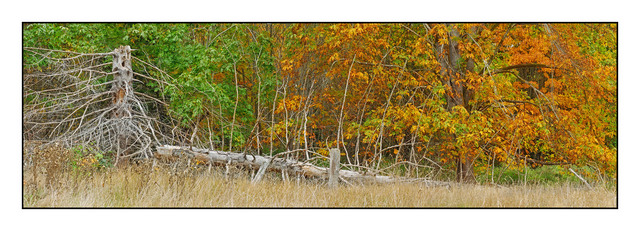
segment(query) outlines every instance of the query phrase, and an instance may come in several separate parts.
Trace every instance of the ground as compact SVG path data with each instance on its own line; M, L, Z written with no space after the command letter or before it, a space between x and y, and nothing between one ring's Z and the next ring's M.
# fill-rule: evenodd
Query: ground
M252 184L246 171L236 170L226 177L222 169L192 168L174 169L170 167L143 165L129 165L131 166L84 170L80 169L55 172L50 176L43 170L34 175L33 168L26 169L23 173L23 207L30 207L425 207L429 208L442 207L617 207L617 194L614 187L600 185L591 190L582 185L570 182L545 185L541 184L514 184L505 186L486 184L454 184L448 187L429 187L417 184L392 184L380 185L374 184L350 186L342 185L336 188L328 188L323 181L295 180L283 181L278 174L270 175L260 182Z

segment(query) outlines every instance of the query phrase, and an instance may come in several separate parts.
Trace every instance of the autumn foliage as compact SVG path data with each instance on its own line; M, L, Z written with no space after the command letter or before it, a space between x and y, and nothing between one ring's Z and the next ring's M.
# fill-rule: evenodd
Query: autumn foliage
M617 24L518 24L510 23L454 24L429 23L389 24L327 24L128 24L84 25L71 27L101 32L94 36L107 38L118 31L120 40L114 42L129 45L143 56L173 76L176 88L160 91L149 89L149 94L166 93L174 117L182 121L181 131L190 135L198 126L196 142L204 146L220 149L254 152L266 155L288 150L305 149L289 157L304 159L327 154L326 148L338 147L344 155L342 163L376 169L395 163L407 163L407 174L424 166L455 171L459 181L475 181L474 173L500 165L515 168L526 166L561 165L589 166L615 175L617 159ZM87 51L108 50L112 44L98 44L99 38L92 44L80 46L65 42L44 42L37 40L39 33L62 31L71 25L33 25L25 25L25 45ZM75 41L89 41L86 33L72 36Z

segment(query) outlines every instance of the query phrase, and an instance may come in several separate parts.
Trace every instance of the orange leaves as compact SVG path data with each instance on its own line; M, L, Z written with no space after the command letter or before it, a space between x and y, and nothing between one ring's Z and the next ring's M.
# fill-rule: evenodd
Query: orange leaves
M293 62L295 61L291 60L284 60L281 62L282 68L282 70L285 72L291 71L293 68Z
M301 100L303 100L303 98L302 97L298 95L294 95L294 96L289 97L286 99L279 102L277 107L275 113L280 113L284 112L285 109L291 112L297 111L301 109L302 104Z
M520 25L516 26L512 29L511 34L513 37L513 43L509 45L510 49L506 50L509 55L508 63L511 65L533 63L553 65L553 64L550 58L550 53L552 46L550 37L544 35L540 25L531 24L533 25Z
M287 88L287 98L276 102L276 113L289 112L289 124L301 124L300 118L308 118L308 136L314 135L311 146L322 147L335 144L337 121L342 119L344 144L349 153L355 153L356 144L361 155L376 155L381 149L416 139L415 149L436 160L453 165L461 156L478 155L477 164L484 164L491 159L499 162L522 161L516 156L517 150L538 153L548 161L588 161L609 162L615 159L615 149L609 147L617 134L616 126L617 80L615 39L608 35L615 35L609 25L598 26L577 24L428 24L305 24L295 26L294 44L283 50L279 67ZM514 68L504 72L497 71L516 64L542 64L529 69ZM404 147L388 149L383 155L403 155ZM303 108L309 95L309 115L305 117ZM288 137L296 137L300 127L294 127ZM344 110L339 109L344 97ZM596 150L588 155L586 150ZM447 46L455 42L456 46Z

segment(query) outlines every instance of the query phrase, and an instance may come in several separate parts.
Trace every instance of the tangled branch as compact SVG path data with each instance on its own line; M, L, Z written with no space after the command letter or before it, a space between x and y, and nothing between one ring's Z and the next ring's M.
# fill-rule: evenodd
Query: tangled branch
M173 143L175 137L167 134L171 134L173 121L168 115L168 110L163 90L170 82L170 76L151 64L130 57L130 47L121 47L112 52L104 53L80 53L29 47L24 48L23 77L23 135L25 140L43 140L45 144L60 143L70 146L92 146L103 152L112 152L119 157L148 157L153 155L152 147L166 143ZM149 85L157 86L156 90L147 90ZM138 61L132 66L131 60ZM138 88L146 90L137 92ZM135 73L134 68L141 70Z

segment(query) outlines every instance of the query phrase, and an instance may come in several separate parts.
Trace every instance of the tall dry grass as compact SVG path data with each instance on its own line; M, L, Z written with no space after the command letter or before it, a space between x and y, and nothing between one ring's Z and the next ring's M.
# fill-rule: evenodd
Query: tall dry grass
M148 163L138 165L132 164L125 167L72 169L54 161L45 162L23 169L23 207L30 207L617 207L616 189L600 186L590 190L582 186L570 184L546 185L493 186L479 185L454 185L450 187L429 187L413 184L342 186L335 188L328 188L322 181L296 180L282 181L278 174L272 174L256 184L251 184L249 174L242 170L233 170L227 177L220 168L173 166L152 166Z

